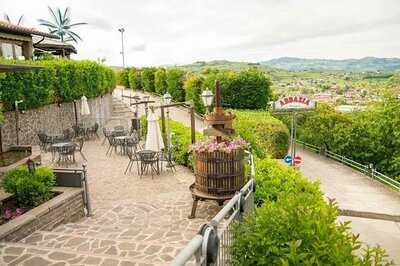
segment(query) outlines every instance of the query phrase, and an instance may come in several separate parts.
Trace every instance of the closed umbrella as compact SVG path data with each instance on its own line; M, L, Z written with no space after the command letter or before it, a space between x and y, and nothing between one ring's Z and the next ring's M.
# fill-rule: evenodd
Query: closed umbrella
M159 152L163 149L164 149L164 144L159 124L156 116L154 112L155 111L151 111L148 116L147 121L148 121L147 132L145 147L146 150L150 150L154 151Z
M82 96L81 99L81 114L82 116L89 115L90 115L90 110L86 96Z

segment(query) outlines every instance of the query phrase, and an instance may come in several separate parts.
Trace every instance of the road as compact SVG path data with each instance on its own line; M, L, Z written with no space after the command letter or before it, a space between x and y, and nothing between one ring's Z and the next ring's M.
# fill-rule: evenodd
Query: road
M396 216L400 216L400 193L393 190L375 180L335 161L299 147L297 147L297 154L301 156L303 162L300 168L301 172L312 180L319 180L321 184L321 188L327 198L336 199L340 209L352 210L361 213L365 212L372 213L377 213L379 217L385 214ZM351 221L352 232L360 234L360 239L365 242L371 245L378 244L385 248L396 263L400 265L400 223L392 221L345 216L340 216L338 221Z
M344 209L354 211L361 213L366 212L396 216L400 216L400 193L396 192L384 185L352 169L337 162L314 153L298 147L298 154L302 157L303 161L300 171L311 180L319 180L321 184L321 188L324 194L328 198L335 199L338 203L340 209ZM351 228L353 233L360 234L360 239L364 242L370 245L374 245L378 244L385 248L389 254L395 261L400 266L400 223L381 219L371 219L356 217L344 216L340 216L337 221L351 221ZM187 109L179 108L170 108L170 115L171 119L179 121L190 127L190 116ZM205 126L201 118L196 117L196 130L201 131ZM151 95L151 99L160 104L160 99ZM115 94L121 96L121 90L116 90ZM140 108L139 112L143 115L144 109ZM125 90L125 95L129 95L129 91ZM125 98L125 102L130 101Z

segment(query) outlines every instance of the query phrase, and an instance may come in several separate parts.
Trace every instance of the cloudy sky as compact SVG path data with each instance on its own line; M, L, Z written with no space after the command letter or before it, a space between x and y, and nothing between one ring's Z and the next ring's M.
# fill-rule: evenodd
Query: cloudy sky
M24 25L38 27L37 18L51 19L46 6L65 8L70 6L72 21L77 22L86 22L90 24L76 29L83 39L77 46L79 54L74 58L87 58L92 59L105 58L108 65L121 65L121 38L118 27L125 27L125 45L127 65L141 66L190 63L195 61L221 59L256 62L278 57L289 56L311 58L359 58L367 56L386 57L400 57L400 0L139 0L1 0L0 5L0 13L7 13L15 22L21 14L25 15Z

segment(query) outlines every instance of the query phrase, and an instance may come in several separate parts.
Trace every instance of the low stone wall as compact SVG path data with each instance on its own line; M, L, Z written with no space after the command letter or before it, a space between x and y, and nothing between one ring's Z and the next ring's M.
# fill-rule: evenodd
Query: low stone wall
M83 189L79 188L75 188L55 187L53 191L62 192L62 193L45 203L12 220L7 223L0 226L0 241L10 241L17 242L37 230L51 230L59 225L71 222L75 222L84 216L84 212Z
M74 103L69 103L53 104L35 109L31 109L19 114L19 125L20 129L19 134L19 145L35 145L40 144L36 133L40 130L45 130L50 133L59 133L68 128L71 128L75 123ZM112 111L112 98L111 94L106 94L106 95L88 100L91 113L85 120L91 123L98 122L101 126L111 117ZM3 147L10 145L15 145L17 137L16 130L16 113L12 111L5 113L5 122L1 129ZM78 122L83 120L80 114L81 106L81 101L76 102L78 117Z

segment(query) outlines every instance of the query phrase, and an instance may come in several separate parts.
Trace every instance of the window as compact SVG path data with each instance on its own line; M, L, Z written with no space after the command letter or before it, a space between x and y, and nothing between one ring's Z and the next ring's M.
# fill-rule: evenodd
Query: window
M22 43L18 42L18 43L9 42L6 40L0 40L0 57L3 57L7 59L25 59L23 55L23 50Z
M9 59L13 59L14 58L13 53L13 44L9 43L3 43L5 42L1 43L0 42L1 46L1 53L2 57Z

